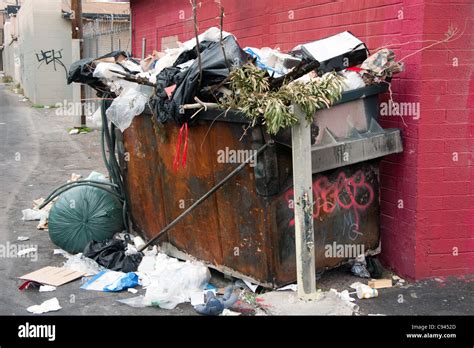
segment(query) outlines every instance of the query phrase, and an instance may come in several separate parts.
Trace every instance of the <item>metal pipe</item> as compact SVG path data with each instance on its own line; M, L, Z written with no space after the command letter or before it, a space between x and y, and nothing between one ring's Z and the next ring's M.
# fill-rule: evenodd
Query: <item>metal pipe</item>
M142 38L142 60L145 59L146 51L146 38Z

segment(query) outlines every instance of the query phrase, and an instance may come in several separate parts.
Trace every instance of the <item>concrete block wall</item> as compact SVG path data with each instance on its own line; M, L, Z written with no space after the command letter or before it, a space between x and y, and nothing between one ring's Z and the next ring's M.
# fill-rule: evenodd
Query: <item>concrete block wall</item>
M348 30L366 42L371 51L388 46L394 50L398 58L406 57L406 71L398 75L391 85L394 102L415 103L420 107L420 117L380 116L383 127L396 127L402 129L405 152L387 157L381 162L381 215L382 261L403 276L415 279L447 275L474 274L474 172L473 165L474 135L473 90L474 4L469 0L343 0L339 1L319 0L222 0L226 13L224 29L236 35L242 47L246 46L279 48L283 51L290 50L296 45ZM147 39L147 53L160 48L163 37L177 36L181 42L193 37L192 11L188 0L131 0L133 54L141 56L142 37ZM218 10L213 0L202 0L198 14L200 31L218 25ZM463 35L454 41L414 54L419 49L433 42L423 40L442 40L450 25L457 26ZM387 94L380 101L388 101Z

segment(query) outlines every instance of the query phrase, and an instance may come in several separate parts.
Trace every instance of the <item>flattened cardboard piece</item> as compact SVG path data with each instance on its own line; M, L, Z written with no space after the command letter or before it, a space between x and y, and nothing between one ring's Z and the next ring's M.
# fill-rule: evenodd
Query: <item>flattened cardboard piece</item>
M53 286L57 287L77 279L85 275L83 272L79 272L64 268L48 266L28 274L19 277L19 279L30 281Z

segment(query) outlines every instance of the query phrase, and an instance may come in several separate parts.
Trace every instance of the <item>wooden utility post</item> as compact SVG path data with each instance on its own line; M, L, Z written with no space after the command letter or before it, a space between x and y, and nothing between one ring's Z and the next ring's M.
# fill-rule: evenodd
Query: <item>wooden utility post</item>
M79 45L80 59L84 58L83 30L82 19L82 0L71 0L71 7L72 13L71 17L72 39L79 39ZM81 84L80 100L81 102L81 125L82 127L86 126L86 119L84 107L84 103L83 102L85 98L85 88L84 84Z
M311 143L310 132L311 128L306 121L304 112L297 106L293 106L295 110L295 115L299 118L299 123L292 127L292 152L294 196L295 230L298 296L304 300L309 300L316 299L315 258L315 244L313 222L313 199L312 186Z

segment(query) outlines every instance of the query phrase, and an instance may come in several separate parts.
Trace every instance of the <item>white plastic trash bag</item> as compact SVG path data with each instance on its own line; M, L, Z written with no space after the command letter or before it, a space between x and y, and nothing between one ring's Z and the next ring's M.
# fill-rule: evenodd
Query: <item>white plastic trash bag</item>
M112 102L111 106L106 110L107 119L123 132L130 126L134 117L142 113L152 93L152 88L148 86L138 85L134 85L133 87L127 88Z
M202 291L210 280L210 273L207 267L200 262L194 262L188 261L184 262L161 253L155 256L155 263L154 270L150 272L149 260L144 261L148 263L145 267L139 267L139 269L146 270L149 282L144 299L144 303L149 306L151 305L158 306L165 309L172 309L181 303L190 301L192 294L198 291Z

